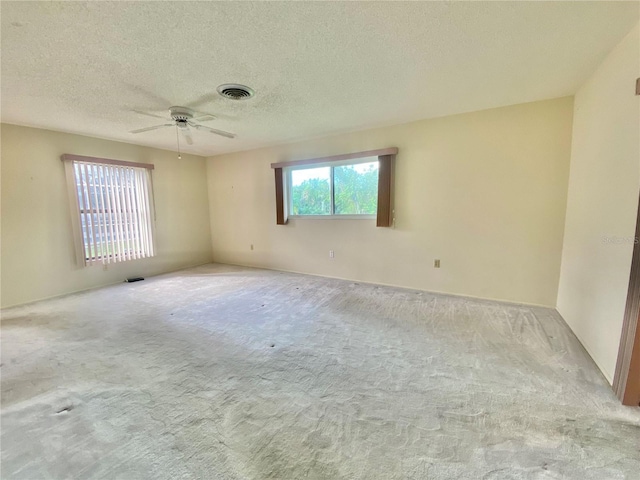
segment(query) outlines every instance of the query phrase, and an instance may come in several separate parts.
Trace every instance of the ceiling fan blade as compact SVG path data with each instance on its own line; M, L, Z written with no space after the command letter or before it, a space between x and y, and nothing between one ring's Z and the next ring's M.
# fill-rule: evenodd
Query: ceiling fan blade
M188 127L181 129L183 135L188 145L193 145L193 140L191 134L191 133Z
M174 124L168 123L166 124L158 125L150 127L134 130L129 132L135 134L154 130L166 127L170 127L175 125Z
M236 136L235 134L215 129L202 125L191 123L189 123L189 125L198 130L206 131L215 134L229 138L235 138Z
M201 96L195 100L189 103L185 106L196 109L200 106L210 103L214 102L220 98L216 92L211 92Z
M165 116L163 116L155 114L152 113L134 109L133 112L142 115L157 118L165 120L167 120L169 119Z
M137 96L144 96L147 100L144 104L152 105L156 105L159 109L163 109L171 104L170 100L166 99L150 90L148 90L142 86L130 84L125 81L124 84L125 89L131 92Z
M207 114L202 114L192 119L193 121L202 122L210 121L215 119L217 118L213 115Z

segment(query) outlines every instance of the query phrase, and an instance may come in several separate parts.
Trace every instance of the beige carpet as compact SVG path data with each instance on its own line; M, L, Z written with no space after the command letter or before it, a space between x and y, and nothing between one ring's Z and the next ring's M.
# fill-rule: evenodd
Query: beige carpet
M621 408L601 374L554 311L299 275L214 265L2 311L2 479L287 479L474 479L564 479L595 480L640 478L640 409Z

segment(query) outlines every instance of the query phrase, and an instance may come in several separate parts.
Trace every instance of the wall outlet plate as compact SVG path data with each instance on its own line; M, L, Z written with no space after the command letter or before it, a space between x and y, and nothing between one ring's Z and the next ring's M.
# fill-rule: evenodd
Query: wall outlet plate
M434 268L440 268L440 259L435 259L434 262Z

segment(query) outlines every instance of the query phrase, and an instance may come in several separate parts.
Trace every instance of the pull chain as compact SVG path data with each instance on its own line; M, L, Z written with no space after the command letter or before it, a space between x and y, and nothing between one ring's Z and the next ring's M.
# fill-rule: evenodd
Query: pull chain
M180 147L179 136L178 127L176 124L176 134L178 150L178 159L181 159Z

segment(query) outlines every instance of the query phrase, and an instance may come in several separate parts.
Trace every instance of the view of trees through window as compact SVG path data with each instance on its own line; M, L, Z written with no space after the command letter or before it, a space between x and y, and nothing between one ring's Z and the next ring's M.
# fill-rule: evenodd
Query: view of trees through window
M321 167L291 170L291 199L293 215L374 215L377 211L378 176L379 162L372 162L332 167ZM332 212L331 192L332 171L333 169L333 191L334 199Z
M291 180L292 215L331 215L331 172L330 167L321 167L308 169L294 170L291 173Z

